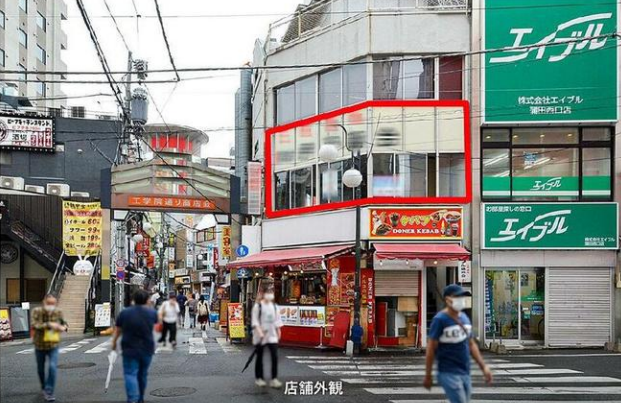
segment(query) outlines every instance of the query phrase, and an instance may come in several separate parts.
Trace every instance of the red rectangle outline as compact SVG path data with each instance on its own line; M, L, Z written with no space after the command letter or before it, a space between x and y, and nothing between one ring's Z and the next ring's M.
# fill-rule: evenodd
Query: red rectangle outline
M265 201L267 218L274 218L292 216L302 214L329 211L366 205L398 204L469 204L472 199L472 169L470 135L470 109L469 102L465 100L370 100L329 112L320 114L304 119L283 125L267 129L265 133ZM293 208L275 211L272 206L273 199L272 156L272 145L270 140L272 135L316 122L370 107L437 107L462 107L464 111L464 145L466 192L465 197L369 197L355 200L324 204L298 208Z

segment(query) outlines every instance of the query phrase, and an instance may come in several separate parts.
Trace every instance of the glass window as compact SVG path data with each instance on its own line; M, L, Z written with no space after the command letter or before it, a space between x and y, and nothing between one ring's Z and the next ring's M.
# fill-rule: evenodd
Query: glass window
M295 107L296 111L295 115L297 120L312 116L316 114L317 90L317 76L312 76L312 77L299 81L295 83L295 92L296 100Z
M421 60L408 60L403 62L403 85L404 89L403 96L404 99L429 99L434 98L434 59L423 59Z
M322 164L319 166L320 178L320 190L321 194L320 201L321 204L342 201L343 193L342 184L343 162L335 162L337 163L326 164Z
M295 87L293 84L288 86L277 89L276 92L277 124L282 124L294 121L295 117Z
M18 29L18 32L19 42L23 47L27 48L28 44L28 38L26 32L21 29Z
M309 167L291 171L292 204L292 208L312 206L314 203L313 194L314 196L313 187L313 167Z
M0 27L4 29L5 27L5 13L1 11L0 12Z
M46 63L46 52L41 46L37 45L37 57L38 61L45 65Z
M0 49L0 66L6 67L5 66L5 51L2 49Z
M354 167L360 171L362 175L363 179L359 187L355 189L350 188L342 184L343 200L353 200L359 198L363 198L367 197L367 183L366 179L367 175L367 171L366 158L362 158L362 161L358 160L356 161L356 165L354 166L351 159L343 160L343 172L344 172ZM359 193L359 197L355 197L357 191Z
M275 191L275 210L288 209L290 205L289 200L289 171L279 172L274 175Z
M483 137L483 142L510 142L510 129L486 129L482 131Z
M606 127L602 127L600 128L584 128L582 132L582 137L583 141L611 141L611 132L610 128Z
M26 12L28 11L28 7L27 0L19 0L19 7L22 11Z
M439 99L462 99L463 97L462 93L463 83L463 56L447 56L439 58Z
M575 200L579 197L578 174L578 148L532 148L527 149L513 149L512 162L512 185L514 198L527 199L534 197L546 200Z
M396 168L397 196L408 197L422 197L427 196L427 154L406 154L398 156Z
M23 65L19 64L18 66L18 70L23 72L18 75L18 80L22 81L26 81L27 79L26 69Z
M373 93L374 99L403 99L403 89L401 80L402 74L401 65L401 61L395 61L387 60L373 65Z
M342 106L342 94L341 77L342 71L340 68L321 74L319 77L319 112L325 112L337 109Z
M508 197L511 195L510 190L510 166L509 149L483 149L482 163L483 173L482 193L484 197L497 198Z
M438 196L443 197L461 197L465 196L465 166L464 155L460 153L447 153L439 155L439 187Z
M394 174L395 158L395 154L389 153L381 153L373 154L373 196L396 196L398 192L396 179Z
M500 338L517 340L519 336L518 295L519 290L518 275L518 271L508 270L498 271L486 271L485 276L487 292L490 296L491 303L488 304L485 309L485 331L487 339L495 339Z
M584 148L582 154L582 193L584 198L591 199L608 199L612 196L611 187L611 150L608 148Z
M343 67L343 106L345 106L361 102L367 99L366 91L367 92L366 74L367 74L366 64L360 64L356 65L347 65Z
M46 86L44 82L39 82L41 81L37 82L37 95L43 98L46 97Z
M579 141L577 128L521 128L517 129L513 129L513 138L512 140L514 145L534 145L557 144L577 144Z
M36 21L37 26L42 30L45 32L46 30L46 18L39 12L37 12Z

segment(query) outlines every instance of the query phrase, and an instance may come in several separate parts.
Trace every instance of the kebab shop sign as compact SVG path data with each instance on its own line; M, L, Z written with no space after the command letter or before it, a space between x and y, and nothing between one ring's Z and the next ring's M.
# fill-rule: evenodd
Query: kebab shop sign
M370 208L370 239L401 239L424 240L458 240L462 239L463 230L462 207L432 207L410 208Z

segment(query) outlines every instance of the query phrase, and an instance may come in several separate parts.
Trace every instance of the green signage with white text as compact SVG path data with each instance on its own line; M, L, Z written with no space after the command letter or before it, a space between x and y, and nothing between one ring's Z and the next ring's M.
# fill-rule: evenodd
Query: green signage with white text
M482 249L618 249L618 204L612 203L486 203L482 205Z
M614 35L617 25L617 2L611 1L604 2L591 0L485 0L484 69L484 120L489 123L518 122L612 121L617 120L617 81L618 77L617 39Z

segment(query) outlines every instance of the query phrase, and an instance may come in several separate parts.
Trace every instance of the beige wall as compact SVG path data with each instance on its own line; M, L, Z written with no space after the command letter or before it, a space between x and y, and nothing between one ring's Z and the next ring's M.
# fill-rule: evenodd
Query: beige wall
M7 287L7 279L19 279L19 257L16 261L10 264L2 264L0 270L0 306L6 305ZM46 279L48 288L51 281L53 274L40 265L26 253L24 262L25 268L25 279Z

